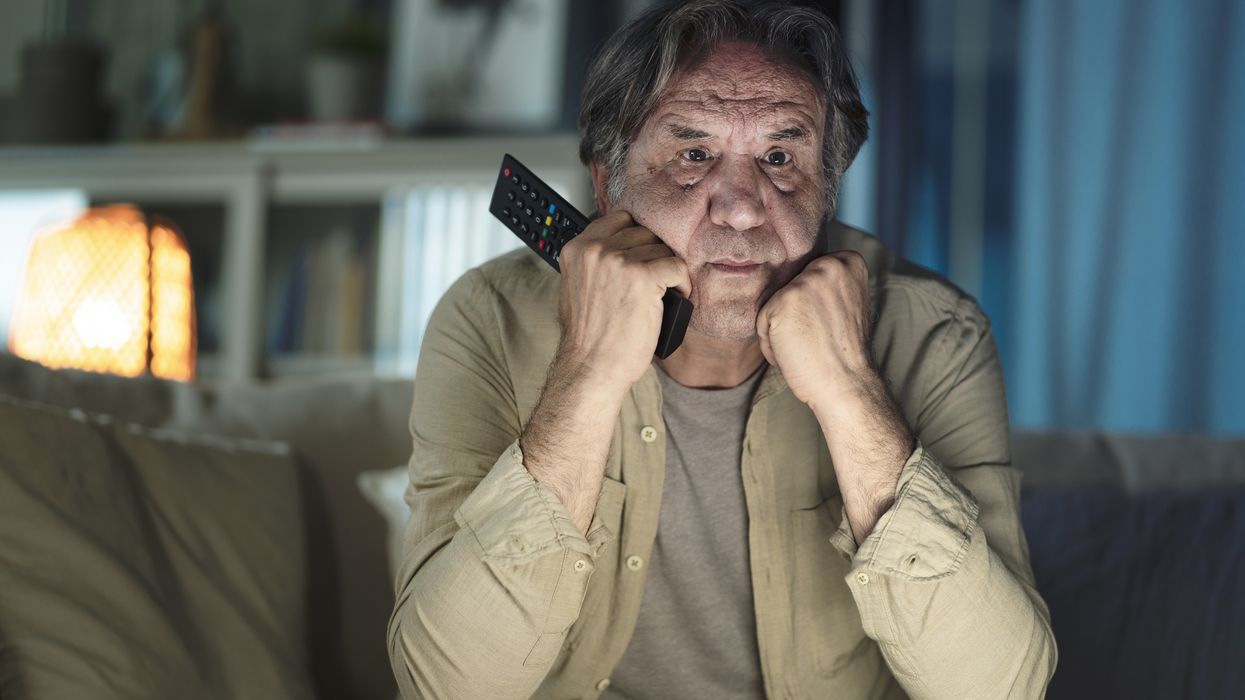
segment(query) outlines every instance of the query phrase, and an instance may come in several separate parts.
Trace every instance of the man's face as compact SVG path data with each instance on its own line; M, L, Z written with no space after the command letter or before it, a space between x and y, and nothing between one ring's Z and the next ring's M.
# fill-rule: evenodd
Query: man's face
M826 202L821 153L825 108L807 77L749 44L723 44L693 70L676 75L629 151L621 198L614 206L628 210L639 223L654 231L690 268L695 309L690 328L708 336L726 339L748 339L755 336L756 316L763 303L811 260Z

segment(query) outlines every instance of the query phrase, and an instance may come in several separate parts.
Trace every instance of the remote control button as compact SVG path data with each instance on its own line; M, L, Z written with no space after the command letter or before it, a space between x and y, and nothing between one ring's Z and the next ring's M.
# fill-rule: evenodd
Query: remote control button
M556 206L554 204L550 204L548 207L548 211L551 215L555 213Z
M521 232L525 234L529 233L529 228L527 224L522 224L520 227Z
M529 190L529 186L527 182L524 182L520 184L520 189L524 192L528 192Z
M533 190L529 192L529 196L533 201L537 199L537 194L535 190Z
M516 197L513 191L507 191L507 196L508 200L512 202L515 201Z
M524 209L525 214L528 216L532 216L533 214L532 209L529 207Z
M545 241L542 240L538 242L538 246L542 251L545 250L546 245Z
M549 226L553 224L553 220L551 216L546 216L545 219L545 226Z
M514 225L518 223L518 221L517 217L511 217L510 220L512 225Z
M548 237L549 232L548 228L543 228L540 235L542 240L542 241Z
M516 174L510 177L513 184L519 184L520 180L519 176Z
M511 211L507 208L503 208L503 216L508 217L512 216L511 215Z
M548 202L546 198L542 197L539 201L539 206L543 208L544 207L548 204Z

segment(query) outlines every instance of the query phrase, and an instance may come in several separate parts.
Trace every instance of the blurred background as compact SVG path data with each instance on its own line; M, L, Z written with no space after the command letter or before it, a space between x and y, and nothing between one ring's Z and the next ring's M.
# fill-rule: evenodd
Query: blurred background
M574 131L581 83L593 49L624 21L650 4L643 0L18 0L0 4L0 330L13 346L21 298L49 273L27 271L34 240L66 228L88 208L127 202L147 221L165 220L182 236L193 277L194 379L235 382L347 372L412 377L426 317L445 288L466 269L520 244L485 211L501 154L513 153L587 212L591 207ZM1245 435L1245 214L1245 5L1235 0L876 0L815 2L840 21L872 116L870 140L847 176L838 216L877 235L901 254L945 274L978 299L994 321L1015 427Z

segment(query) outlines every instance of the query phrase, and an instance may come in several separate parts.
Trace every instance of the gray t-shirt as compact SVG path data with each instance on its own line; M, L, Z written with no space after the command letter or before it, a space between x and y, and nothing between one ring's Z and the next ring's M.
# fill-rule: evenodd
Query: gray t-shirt
M663 395L663 416L667 431L666 469L658 530L647 568L643 598L635 631L601 698L612 700L647 700L666 698L765 698L757 644L748 543L748 518L740 469L743 437L752 396L762 374L760 369L736 388L710 390L682 387L658 368Z

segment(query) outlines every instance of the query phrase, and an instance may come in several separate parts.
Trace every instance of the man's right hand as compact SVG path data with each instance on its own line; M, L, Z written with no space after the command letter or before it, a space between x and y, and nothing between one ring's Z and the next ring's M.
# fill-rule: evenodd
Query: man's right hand
M563 246L559 259L562 275L559 303L559 315L563 333L558 353L560 362L579 368L606 386L624 393L643 375L652 360L663 315L663 296L668 288L676 288L687 298L691 292L691 280L686 264L650 230L636 223L627 211L615 210L590 223L582 233Z

